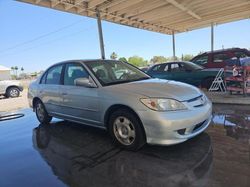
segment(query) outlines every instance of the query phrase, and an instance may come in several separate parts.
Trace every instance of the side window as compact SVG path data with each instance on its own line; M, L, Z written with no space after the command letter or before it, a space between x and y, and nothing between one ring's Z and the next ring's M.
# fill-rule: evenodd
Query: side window
M155 66L152 70L152 71L156 72L159 71L160 67L160 65Z
M204 55L204 56L197 57L193 62L196 64L200 65L204 65L204 64L208 63L208 55Z
M164 72L168 71L168 64L160 64L162 65L158 65L153 68L152 71L157 72Z
M185 69L182 64L177 63L173 63L172 65L171 63L171 72L181 72L185 71Z
M250 55L247 54L241 51L236 51L238 52L234 52L234 56L238 58L241 58L250 57Z
M88 78L89 76L88 72L84 69L82 65L74 63L70 64L67 64L65 70L64 81L64 85L71 85L71 86L75 85L75 80L79 78Z
M46 83L46 79L47 73L44 73L41 80L40 79L40 84L45 84Z
M47 73L46 80L46 84L54 84L59 85L60 83L61 76L62 70L63 65L59 65L55 66L49 69Z
M220 53L218 54L214 54L213 61L215 63L220 63L225 61L231 58L226 54L224 53Z

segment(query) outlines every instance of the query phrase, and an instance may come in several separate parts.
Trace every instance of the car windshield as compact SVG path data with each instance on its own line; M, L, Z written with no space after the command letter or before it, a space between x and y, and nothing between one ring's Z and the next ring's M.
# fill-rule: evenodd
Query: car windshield
M142 80L148 79L151 77L146 74L140 70L126 63L118 61L88 61L90 62L85 62L85 63L90 70L104 87L109 85L125 83Z
M187 62L183 63L185 67L186 70L190 70L191 71L204 69L204 68L198 65L191 62Z

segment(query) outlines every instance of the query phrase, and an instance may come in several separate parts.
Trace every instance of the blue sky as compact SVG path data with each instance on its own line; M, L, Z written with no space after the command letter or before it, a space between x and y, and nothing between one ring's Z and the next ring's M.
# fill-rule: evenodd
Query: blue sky
M24 67L25 71L28 72L43 70L56 62L72 59L81 59L100 58L100 53L98 36L96 20L94 19L75 15L54 10L9 0L0 0L0 64L9 67L13 66ZM107 58L114 51L120 56L128 57L135 55L141 56L148 60L154 55L172 56L172 40L171 36L133 28L107 22L103 22L103 26L105 49ZM249 35L250 27L250 19L221 25L215 27L215 49L226 48L235 47L250 48L250 39ZM205 28L176 35L176 55L180 56L183 54L191 54L195 55L201 51L206 51L210 50L210 28ZM40 39L32 40L40 36Z

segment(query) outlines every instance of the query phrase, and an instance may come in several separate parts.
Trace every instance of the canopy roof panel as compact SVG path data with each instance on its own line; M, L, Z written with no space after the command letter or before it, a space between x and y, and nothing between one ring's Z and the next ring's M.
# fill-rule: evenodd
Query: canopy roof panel
M178 33L205 27L206 27L212 24L219 24L243 19L250 18L250 0L17 0L19 1L33 4L67 12L81 15L96 18L96 11L99 10L102 19L108 21L137 28L168 34L172 34L172 32Z

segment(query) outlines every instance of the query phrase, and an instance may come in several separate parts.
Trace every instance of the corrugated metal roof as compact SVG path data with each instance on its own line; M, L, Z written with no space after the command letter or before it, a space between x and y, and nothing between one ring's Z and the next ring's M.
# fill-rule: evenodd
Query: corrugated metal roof
M250 18L250 0L19 0L17 1L25 2L71 13L95 18L97 9L100 11L102 19L111 22L161 33L170 34L173 32L178 33L205 27L206 27L212 24L219 24L243 19Z

